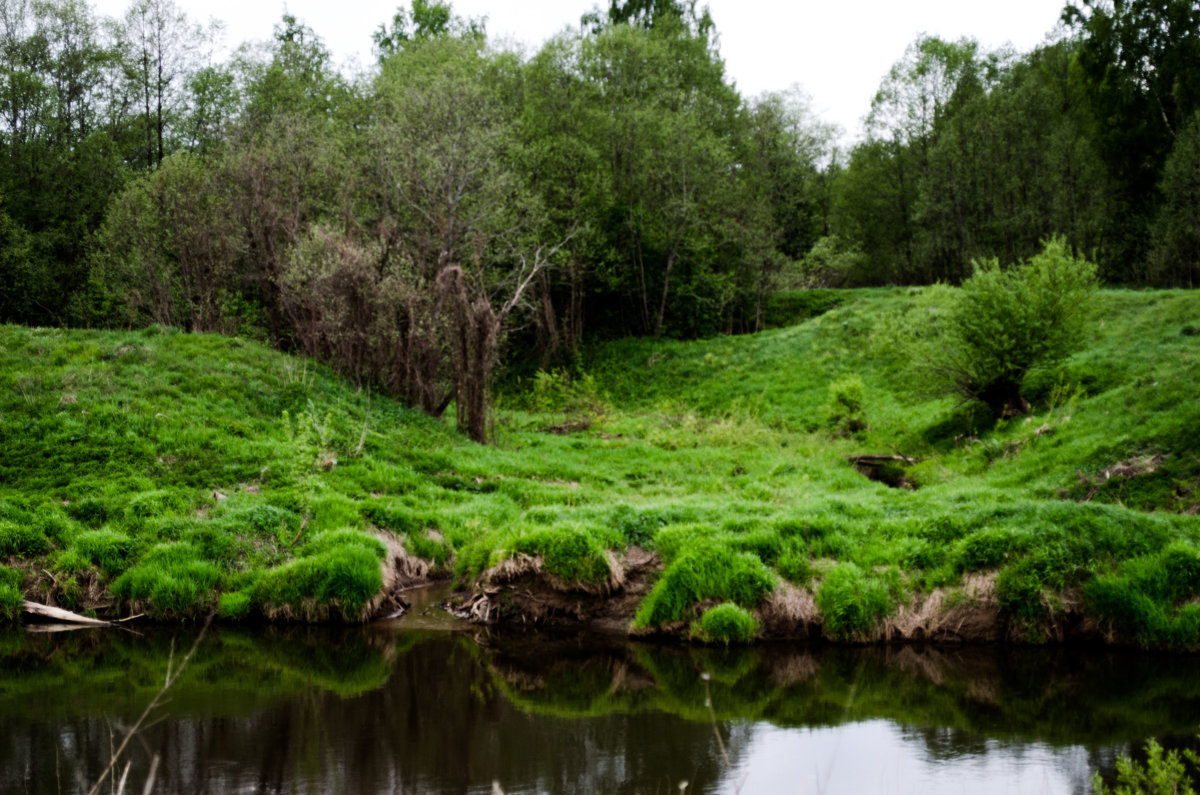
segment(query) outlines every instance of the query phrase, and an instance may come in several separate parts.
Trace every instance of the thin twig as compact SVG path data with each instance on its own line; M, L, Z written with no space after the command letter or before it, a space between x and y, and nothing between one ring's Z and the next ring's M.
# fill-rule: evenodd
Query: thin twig
M158 691L126 735L123 741L113 754L109 763L94 786L89 791L88 795L97 795L103 782L109 777L132 738L140 731L152 711L158 707L166 693L184 671L203 640L212 621L212 616L210 615L190 649L178 666L172 672L173 652L168 661L167 672L163 687Z

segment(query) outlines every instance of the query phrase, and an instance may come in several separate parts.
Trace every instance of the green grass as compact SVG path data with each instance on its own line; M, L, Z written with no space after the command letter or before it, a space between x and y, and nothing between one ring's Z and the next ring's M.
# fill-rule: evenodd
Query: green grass
M727 646L733 643L738 644L751 642L758 633L758 622L749 612L735 604L723 603L707 609L693 627L692 632L693 636L706 642L723 644Z
M936 587L956 587L967 574L992 571L1006 619L1035 633L1064 593L1077 588L1091 617L1146 646L1200 647L1187 551L1200 545L1200 428L1200 334L1200 295L1181 291L1102 292L1082 350L1052 370L1032 373L1025 385L1031 416L1002 421L924 390L899 341L919 328L946 288L849 291L791 297L796 324L754 335L687 342L624 339L588 351L579 370L500 384L494 445L477 447L446 425L348 384L319 367L242 340L153 328L132 333L0 328L0 562L22 569L25 594L70 598L68 582L97 581L121 606L166 619L194 618L216 609L224 617L362 618L378 595L381 533L466 583L507 558L529 554L560 581L594 592L610 580L609 558L635 545L661 554L665 568L637 615L639 627L688 627L725 601L752 613L785 581L814 592L831 635L861 638L904 603ZM895 452L919 461L902 469L913 489L893 489L862 476L846 458L854 454Z

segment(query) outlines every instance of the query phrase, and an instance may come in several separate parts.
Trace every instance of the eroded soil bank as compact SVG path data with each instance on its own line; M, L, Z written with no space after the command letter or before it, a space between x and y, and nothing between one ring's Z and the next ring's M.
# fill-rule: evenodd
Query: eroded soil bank
M1118 646L1136 645L1134 639L1124 637L1086 615L1079 594L1072 592L1043 598L1044 619L1036 622L1017 620L1000 609L994 574L968 574L959 587L936 589L928 593L913 594L887 618L876 622L868 633L832 633L818 606L812 590L784 582L752 612L759 625L757 640L814 640L871 644L900 642L971 643L1048 643L1087 642ZM490 624L585 628L648 637L691 639L690 622L678 620L652 628L635 627L636 612L664 568L660 556L636 547L610 559L611 576L604 585L583 587L563 581L544 570L542 559L526 555L516 556L485 572L473 585L452 595L445 606L455 615L476 624ZM716 602L701 601L694 606L696 617Z

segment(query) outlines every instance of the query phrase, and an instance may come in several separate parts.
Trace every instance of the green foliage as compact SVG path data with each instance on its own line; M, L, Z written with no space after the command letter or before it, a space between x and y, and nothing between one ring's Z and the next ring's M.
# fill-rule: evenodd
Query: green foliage
M1192 544L1174 543L1155 554L1132 558L1120 564L1114 573L1098 576L1085 585L1084 594L1089 608L1099 617L1109 622L1117 631L1147 647L1194 647L1200 644L1200 606L1190 601L1200 594L1200 554Z
M211 561L203 559L199 550L190 543L168 543L158 545L151 549L112 583L111 590L117 597L142 605L149 616L162 619L179 619L198 618L210 611L217 597L216 588L222 576L221 568Z
M223 619L232 620L243 620L252 612L254 601L252 594L242 591L233 591L221 594L218 600L217 609L217 616Z
M1020 623L1032 625L1046 616L1046 608L1043 602L1043 590L1039 572L1026 560L1004 568L997 577L996 586L997 601L1002 612Z
M864 413L863 379L858 376L852 376L832 382L829 387L829 402L827 408L827 420L844 436L855 436L868 428Z
M692 635L709 643L719 643L724 645L749 643L753 641L758 631L758 623L748 611L738 605L730 603L722 603L706 610L693 626Z
M290 616L312 621L328 619L332 614L346 621L362 621L367 603L383 588L378 551L344 536L339 544L329 544L320 552L294 560L262 573L254 588L253 601L265 611L286 610ZM237 599L229 607L238 607Z
M1024 551L1029 545L1028 535L1014 529L1005 527L1003 528L987 528L974 533L958 543L955 550L955 563L957 571L980 571L998 567L1015 555Z
M591 529L580 527L554 526L521 534L511 542L510 551L514 553L523 553L542 557L546 571L569 583L604 584L610 579L610 568L603 543Z
M1200 109L1198 109L1175 139L1164 165L1160 189L1165 199L1157 214L1153 227L1153 247L1148 258L1151 279L1156 283L1184 287L1193 287L1200 283L1200 202L1200 177L1195 166L1200 157Z
M88 562L95 565L107 575L114 576L123 571L134 549L134 542L130 536L115 530L105 529L85 532L76 537L72 548Z
M1139 762L1125 754L1119 757L1116 764L1116 783L1111 786L1105 783L1099 773L1092 778L1092 786L1096 795L1195 795L1194 780L1195 772L1200 766L1200 755L1191 749L1165 751L1155 739L1149 739L1145 746L1145 762Z
M143 609L158 617L203 616L218 607L228 616L356 621L371 615L382 551L375 530L392 533L411 553L456 571L462 584L517 553L541 557L547 573L594 593L609 579L609 558L634 544L662 557L665 568L641 613L642 626L683 633L711 605L729 601L751 611L781 579L810 590L847 576L837 566L857 566L860 592L886 595L888 612L909 595L920 602L934 588L955 589L968 571L996 571L1006 617L1032 638L1072 588L1084 592L1084 615L1147 647L1198 646L1194 515L1200 409L1191 398L1200 370L1196 337L1180 333L1200 316L1194 294L1182 292L1102 292L1088 347L1026 382L1039 413L1002 422L955 408L951 400L924 400L896 382L904 364L891 340L897 327L925 325L952 288L842 291L839 305L791 328L701 341L621 340L588 351L580 366L607 404L601 433L547 433L562 418L559 402L535 410L525 402L499 425L494 447L467 446L452 430L319 368L242 340L162 329L115 333L0 327L0 485L0 523L39 532L36 556L19 558L23 570L52 572L64 599L95 583L119 613ZM860 379L872 422L854 441L829 435L825 418L832 386L851 374ZM845 459L856 452L894 449L922 461L908 468L923 488L902 493L864 478ZM856 638L876 636L882 612L852 588L843 588ZM341 584L326 582L325 560L351 557ZM178 559L163 556L163 547L188 551ZM313 466L325 450L337 460Z
M726 601L752 609L777 586L775 575L756 555L746 552L733 552L726 545L698 540L672 560L639 609L635 618L635 625L641 627L656 627L664 623L685 619L696 603L708 599Z
M19 620L22 612L24 597L21 590L22 580L21 572L15 569L0 565L0 624Z
M805 287L832 288L862 286L870 283L871 277L868 257L853 244L846 241L835 235L826 235L817 240L799 263L799 270Z
M1096 288L1096 265L1071 253L1062 237L1046 241L1041 252L1022 265L1002 270L997 260L976 262L974 275L964 282L947 311L940 339L921 353L921 367L940 383L941 388L964 399L984 402L998 416L1026 413L1029 408L1021 392L1026 377L1032 369L1056 363L1078 348Z
M816 603L822 614L826 631L833 637L848 640L866 635L878 621L887 616L891 610L892 602L888 584L885 580L866 573L854 563L837 564L827 572L816 594Z
M15 556L23 558L34 558L50 550L50 543L44 533L31 524L0 520L0 557Z

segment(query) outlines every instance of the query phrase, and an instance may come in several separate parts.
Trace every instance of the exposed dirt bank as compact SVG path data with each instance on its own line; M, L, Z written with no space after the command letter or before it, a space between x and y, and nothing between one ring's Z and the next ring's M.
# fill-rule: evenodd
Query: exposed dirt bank
M784 582L755 611L762 640L820 640L869 644L926 642L945 643L1030 643L1101 642L1113 645L1132 645L1085 615L1077 593L1060 594L1046 610L1046 619L1035 624L1017 621L1004 614L997 602L995 574L966 575L962 586L918 594L866 634L838 638L828 632L812 591ZM601 586L581 586L564 582L545 571L541 559L522 554L484 573L470 590L453 595L448 605L453 613L474 623L567 626L620 632L647 637L686 637L689 627L688 622L674 622L650 631L632 629L634 613L664 567L660 556L635 547L610 560L610 578ZM710 605L704 602L697 606L697 614Z

